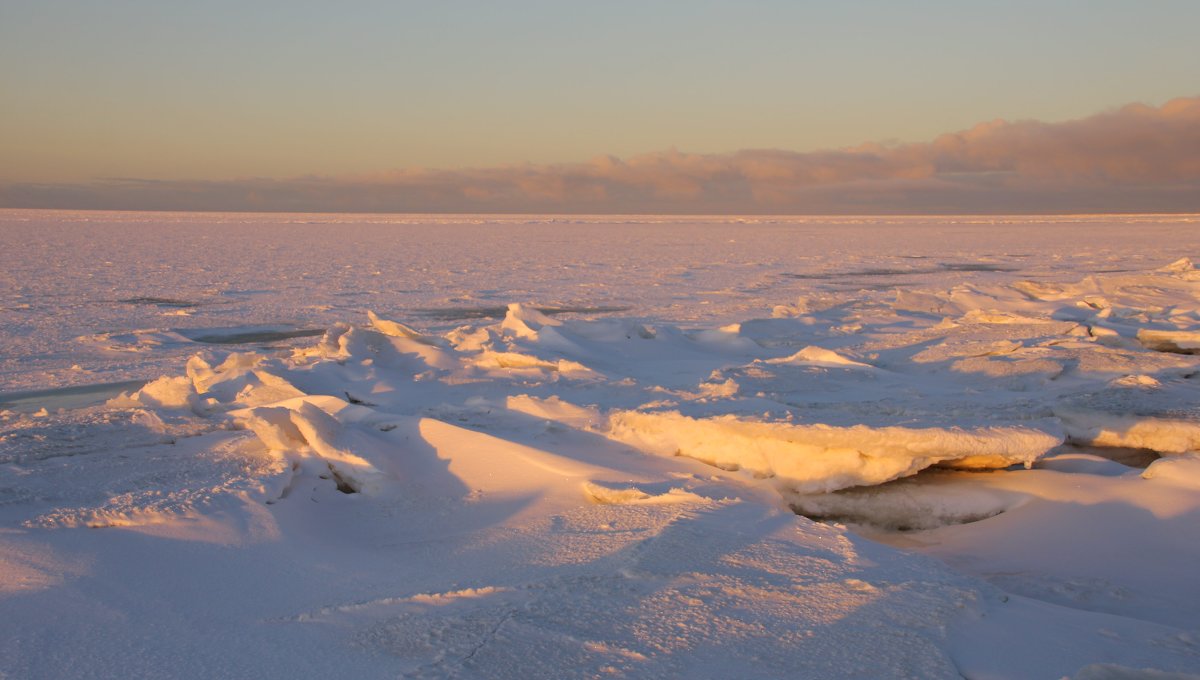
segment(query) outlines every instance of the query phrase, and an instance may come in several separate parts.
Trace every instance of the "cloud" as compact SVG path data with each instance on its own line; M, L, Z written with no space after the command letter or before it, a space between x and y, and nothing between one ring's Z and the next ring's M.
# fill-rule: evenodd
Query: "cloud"
M723 154L692 154L671 150L620 159L606 155L583 163L546 165L528 164L457 170L405 169L373 174L335 177L245 178L217 181L168 181L137 179L109 179L83 184L0 184L0 207L285 211L663 213L774 213L778 214L1020 212L1200 212L1200 97L1174 99L1159 108L1135 104L1082 119L1060 123L991 121L923 143L896 145L867 144L848 149L808 152L762 149Z

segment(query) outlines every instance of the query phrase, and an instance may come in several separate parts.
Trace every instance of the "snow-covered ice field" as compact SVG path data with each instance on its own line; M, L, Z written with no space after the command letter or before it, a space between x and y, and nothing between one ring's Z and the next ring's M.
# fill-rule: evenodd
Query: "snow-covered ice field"
M1200 678L1200 268L1200 216L705 218L197 214L0 211L0 678L586 678Z

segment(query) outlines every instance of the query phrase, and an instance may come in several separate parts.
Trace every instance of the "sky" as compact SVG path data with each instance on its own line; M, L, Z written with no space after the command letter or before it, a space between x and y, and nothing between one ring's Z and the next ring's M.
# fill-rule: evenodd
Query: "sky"
M983 211L1200 210L1194 165L1169 157L1131 154L1094 158L1065 184L1013 192L1013 182L992 176L992 190L942 197L937 187L908 185L946 174L909 169L900 177L811 166L835 153L890 154L1001 121L1016 127L1034 120L1069 137L1076 124L1145 104L1172 121L1161 125L1128 114L1120 119L1141 127L1128 135L1184 134L1178 145L1197 144L1185 102L1200 95L1200 3L1190 0L844 2L667 0L448 2L172 1L0 0L0 207L60 207L305 210L646 212ZM803 156L806 181L782 174L767 188L744 161ZM1173 167L1181 173L1092 182L1118 162ZM992 174L1018 172L1010 164L982 163ZM1153 149L1170 154L1171 140L1155 140Z

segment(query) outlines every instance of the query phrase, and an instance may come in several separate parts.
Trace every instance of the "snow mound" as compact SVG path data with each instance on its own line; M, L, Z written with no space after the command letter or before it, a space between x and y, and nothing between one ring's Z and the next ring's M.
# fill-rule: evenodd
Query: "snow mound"
M511 303L500 326L503 332L519 338L538 339L541 330L561 325L561 323L531 306L519 303Z
M769 364L782 364L828 366L866 368L872 368L870 365L850 359L830 350L814 346L807 346L794 354L783 358L765 360Z
M1161 459L1152 463L1141 475L1145 479L1151 479L1162 482L1167 482L1193 488L1200 489L1200 454L1193 453L1187 455Z
M584 483L584 494L595 503L619 505L654 504L687 503L706 503L710 501L704 497L677 487L673 487L664 492L658 493L649 493L635 486L620 486L614 487L592 482Z
M386 335L399 338L406 338L424 344L434 346L442 346L446 344L438 338L432 337L421 333L410 327L395 321L380 318L375 312L368 310L367 314L373 328Z
M377 493L385 489L387 484L387 462L380 444L372 441L367 433L359 429L346 429L338 419L307 399L301 398L289 403L254 408L240 416L239 423L256 434L269 450L289 454L297 462L314 459L327 469L340 488L347 492Z
M116 408L132 408L143 407L163 409L188 409L200 411L203 407L192 380L186 376L163 376L146 384L131 394L123 394L108 400L107 405Z
M1183 257L1175 261L1158 269L1157 271L1167 273L1179 273L1195 271L1196 267L1190 258Z

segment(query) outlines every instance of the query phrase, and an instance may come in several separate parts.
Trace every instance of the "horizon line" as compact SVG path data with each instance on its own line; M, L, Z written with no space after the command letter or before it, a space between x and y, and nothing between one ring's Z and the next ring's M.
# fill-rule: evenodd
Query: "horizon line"
M236 210L214 209L197 210L158 208L104 208L0 207L0 214L25 212L90 213L112 214L135 213L214 215L283 215L390 216L415 218L426 217L510 217L577 218L584 217L607 218L615 217L646 218L762 218L794 219L871 217L882 218L910 218L999 217L1101 217L1114 216L1137 217L1200 217L1199 211L1161 212L1127 211L1085 212L924 212L902 213L898 212L828 213L708 213L642 212L638 213L493 211L487 212L409 212L361 210L351 211L326 210L310 211L280 210Z

